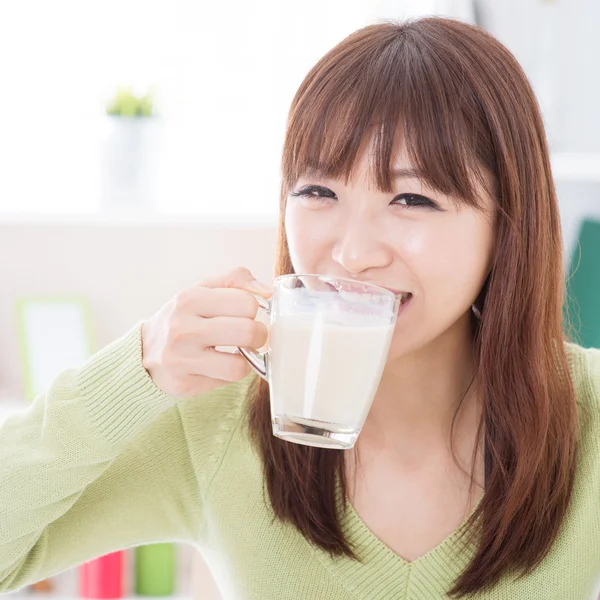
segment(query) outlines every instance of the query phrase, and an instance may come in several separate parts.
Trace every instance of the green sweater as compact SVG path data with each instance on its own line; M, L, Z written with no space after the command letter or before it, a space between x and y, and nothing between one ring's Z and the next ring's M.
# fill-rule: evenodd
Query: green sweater
M13 414L0 429L0 592L12 591L112 551L155 542L173 541L190 543L202 552L226 600L329 600L352 599L385 600L441 600L470 556L454 556L450 545L460 529L426 554L408 564L373 535L352 509L342 525L351 540L357 543L365 564L334 558L310 545L291 525L273 521L270 507L265 502L261 465L242 425L243 396L251 378L188 400L170 398L154 385L141 363L141 323L95 355L81 368L64 371L26 411ZM477 597L501 600L594 600L600 586L600 351L567 344L569 362L582 412L578 472L573 498L556 543L536 571L520 582L504 576L492 594Z

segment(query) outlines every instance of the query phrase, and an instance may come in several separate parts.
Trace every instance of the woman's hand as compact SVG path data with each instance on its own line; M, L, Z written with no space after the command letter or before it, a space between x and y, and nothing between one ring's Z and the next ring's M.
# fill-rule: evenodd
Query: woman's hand
M180 292L142 325L142 353L143 365L156 385L168 395L181 398L194 396L243 378L249 374L251 369L247 362L241 355L216 350L214 346L237 346L252 349L260 349L266 344L268 335L266 325L255 320L259 305L252 293L267 297L271 294L271 288L257 281L248 269L240 267L228 274L203 281L198 285Z

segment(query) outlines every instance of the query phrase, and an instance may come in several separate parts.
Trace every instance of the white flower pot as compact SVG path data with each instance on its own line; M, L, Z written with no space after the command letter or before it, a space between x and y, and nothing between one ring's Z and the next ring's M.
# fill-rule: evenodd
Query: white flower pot
M161 121L156 117L124 117L106 115L106 127L102 141L101 156L101 209L132 209L141 208L146 210L154 208L157 199L161 140Z

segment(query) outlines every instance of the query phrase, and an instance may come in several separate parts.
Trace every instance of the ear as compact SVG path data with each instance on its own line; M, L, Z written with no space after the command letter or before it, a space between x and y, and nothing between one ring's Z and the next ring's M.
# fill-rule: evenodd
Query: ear
M477 297L473 305L481 312L483 311L483 307L487 293L490 278L492 270L490 269L487 276Z

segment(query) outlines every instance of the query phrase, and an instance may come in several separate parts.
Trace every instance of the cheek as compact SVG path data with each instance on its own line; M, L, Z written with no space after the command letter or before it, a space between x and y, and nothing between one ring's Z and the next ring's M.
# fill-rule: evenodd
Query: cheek
M427 257L423 265L423 270L428 278L429 285L436 288L440 293L438 297L469 303L479 291L486 277L492 250L492 233L488 225L479 220L469 219L439 232L429 240L427 251L423 254Z
M292 263L296 272L311 272L317 268L318 263L331 254L331 241L332 227L326 223L327 219L321 218L309 211L296 209L288 203L285 214L285 231Z

